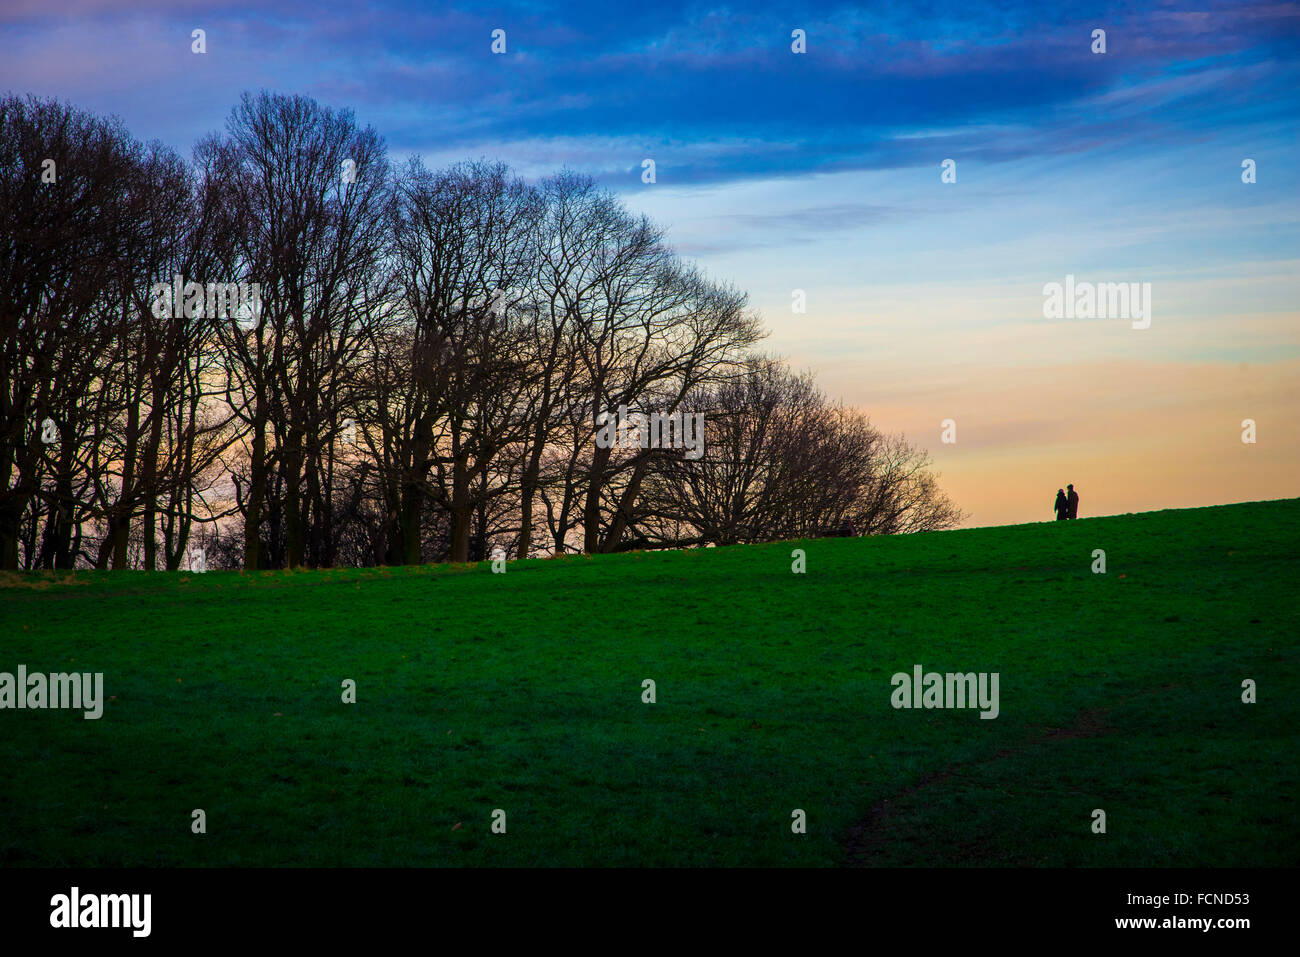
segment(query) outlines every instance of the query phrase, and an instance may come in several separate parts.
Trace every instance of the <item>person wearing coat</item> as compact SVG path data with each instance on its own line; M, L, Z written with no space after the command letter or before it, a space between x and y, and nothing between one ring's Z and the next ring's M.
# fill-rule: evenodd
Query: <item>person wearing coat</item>
M1068 518L1069 504L1064 490L1059 488L1054 506L1057 520L1065 520Z

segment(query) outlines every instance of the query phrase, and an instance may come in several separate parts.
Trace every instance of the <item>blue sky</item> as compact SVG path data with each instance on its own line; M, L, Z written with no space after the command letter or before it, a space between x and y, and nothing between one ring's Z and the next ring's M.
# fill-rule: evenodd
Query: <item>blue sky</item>
M662 183L679 185L852 170L904 169L933 165L934 153L985 165L1096 149L1196 143L1230 125L1276 131L1295 124L1300 11L1295 4L1097 4L1047 12L1043 4L987 3L774 6L757 12L750 5L578 3L444 6L418 3L230 3L70 1L56 9L42 0L11 0L0 19L5 55L0 81L13 90L37 89L122 115L132 128L183 147L221 121L242 89L264 87L309 93L328 103L350 106L385 135L392 150L433 155L514 148L520 168L570 162L616 181L631 173L638 152L663 154ZM190 54L190 30L206 30L208 54ZM807 32L807 54L792 55L790 33L796 27ZM1090 31L1107 30L1107 54L1090 52ZM507 54L490 53L491 30L506 30Z
M414 152L437 164L478 156L505 160L529 178L567 166L591 173L668 227L671 241L713 275L747 290L772 331L768 348L817 373L824 388L930 448L974 524L1031 519L1046 508L1036 490L1087 475L1098 512L1292 495L1300 428L1294 423L1300 367L1300 182L1296 170L1300 93L1300 3L1056 4L998 2L827 4L566 3L501 5L128 2L9 0L0 14L0 89L58 97L122 118L139 138L159 138L186 153L200 135L219 128L243 89L306 93L377 128L395 159ZM1042 285L1065 277L1154 284L1153 327L1138 333L1116 323L1045 323ZM1231 425L1254 412L1271 422L1245 463ZM1110 457L1152 477L1120 489L1095 462ZM938 445L940 419L959 421L958 444ZM207 54L190 53L193 29L206 30ZM1258 182L1241 183L1242 159L1256 160ZM956 161L957 183L940 183L942 160ZM491 53L492 30L506 30L506 54ZM641 183L644 158L655 159L657 183ZM807 53L791 52L793 29L806 31ZM792 290L805 290L807 313L791 312ZM1106 30L1106 54L1091 52L1095 28Z

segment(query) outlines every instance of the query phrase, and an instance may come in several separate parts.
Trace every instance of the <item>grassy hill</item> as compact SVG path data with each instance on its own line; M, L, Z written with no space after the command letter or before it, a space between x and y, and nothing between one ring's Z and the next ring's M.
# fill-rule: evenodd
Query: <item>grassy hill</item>
M510 563L504 575L484 565L281 573L7 575L0 582L0 671L103 671L107 703L100 721L69 711L0 710L0 865L963 865L1197 866L1297 864L1297 731L1300 719L1296 592L1300 581L1300 499L921 535ZM890 676L920 666L938 672L998 672L1001 713L990 721L974 710L894 709ZM205 809L207 834L191 834L192 809ZM1245 678L1258 682L1258 704L1241 702ZM807 573L792 574L792 548L805 549ZM342 680L355 679L357 704L341 703ZM792 810L806 811L807 834L791 833ZM1091 833L1095 808L1107 812L1107 834ZM507 833L491 833L491 813L506 811ZM1106 551L1106 574L1092 573L1094 548ZM655 681L656 703L642 703L644 678Z

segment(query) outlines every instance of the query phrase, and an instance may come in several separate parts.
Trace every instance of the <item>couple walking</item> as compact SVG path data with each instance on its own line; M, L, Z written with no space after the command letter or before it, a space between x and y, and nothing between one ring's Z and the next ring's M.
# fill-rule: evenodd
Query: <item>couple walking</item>
M1077 519L1079 498L1072 484L1067 485L1068 495L1065 490L1058 489L1054 507L1056 514L1057 520Z

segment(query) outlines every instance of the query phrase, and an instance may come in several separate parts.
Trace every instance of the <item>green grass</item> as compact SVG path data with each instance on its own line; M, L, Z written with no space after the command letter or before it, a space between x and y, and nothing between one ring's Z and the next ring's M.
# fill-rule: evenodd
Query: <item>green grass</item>
M8 575L0 581L0 671L103 671L108 702L98 722L71 711L0 710L0 866L413 865L986 865L1201 866L1297 864L1297 586L1300 582L1300 499L990 529L512 563L504 576L484 565L278 573ZM975 710L894 710L890 676L920 663L928 670L1000 673L1000 717L982 721ZM791 574L791 548L807 550L807 574ZM356 679L358 704L340 703L342 679ZM191 834L191 809L206 810L208 833ZM793 808L807 811L807 835L790 833ZM507 834L489 832L493 808L507 811ZM1258 682L1258 704L1241 703L1242 679ZM1107 574L1091 573L1093 548L1106 549ZM1107 811L1107 834L1091 833L1093 808ZM657 704L642 704L642 679L657 682Z

